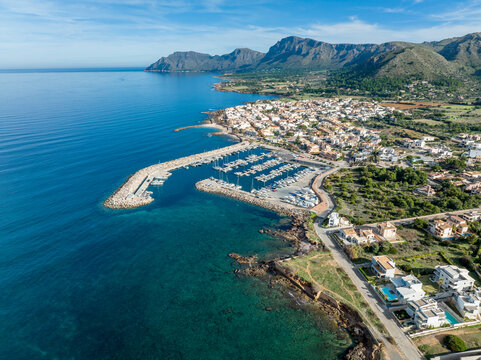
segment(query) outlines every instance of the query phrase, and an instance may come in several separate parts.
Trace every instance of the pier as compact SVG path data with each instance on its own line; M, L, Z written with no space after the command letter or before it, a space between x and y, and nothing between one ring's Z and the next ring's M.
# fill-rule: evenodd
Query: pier
M210 179L206 179L196 183L196 188L198 190L210 193L218 194L232 198L268 209L289 216L301 216L310 215L310 211L307 209L303 209L276 199L268 198L270 199L262 198L250 193L221 184L214 180Z
M193 165L202 164L213 161L216 157L221 157L241 151L252 149L257 145L252 145L246 141L234 145L206 152L192 155L174 160L149 166L138 171L132 175L109 197L105 200L104 205L109 208L116 209L123 209L134 208L149 204L155 200L147 189L155 179L165 179L172 174L169 173L176 169Z

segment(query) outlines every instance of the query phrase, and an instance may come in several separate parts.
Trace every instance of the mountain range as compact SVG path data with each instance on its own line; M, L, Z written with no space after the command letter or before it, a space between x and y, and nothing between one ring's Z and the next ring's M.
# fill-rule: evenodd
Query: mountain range
M245 48L235 50L229 54L213 56L192 51L184 52L176 52L159 60L145 69L149 71L182 72L188 71L193 72L253 72L267 70L335 70L346 68L355 73L366 76L383 77L407 77L414 76L429 79L444 77L451 77L460 78L475 74L481 75L481 33L474 33L459 37L439 41L418 43L400 42L389 42L381 44L332 44L307 38L303 38L292 36L281 39L265 53Z

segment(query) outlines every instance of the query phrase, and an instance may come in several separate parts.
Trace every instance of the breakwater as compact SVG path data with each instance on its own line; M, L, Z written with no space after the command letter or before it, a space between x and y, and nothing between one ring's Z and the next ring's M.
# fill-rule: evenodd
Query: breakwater
M210 123L205 123L194 125L186 126L174 129L175 130L172 131L177 132L184 130L196 128L209 128L216 129L220 130L222 134L227 134L227 130L224 126L214 123L212 123L208 122Z
M239 190L224 186L213 180L207 179L196 183L196 188L201 191L218 194L233 198L237 200L245 202L265 208L292 217L301 217L310 214L310 211L306 209L302 209L290 204L279 201L281 200L262 198L254 195L245 191Z
M169 172L184 166L188 166L196 162L201 162L205 160L228 155L236 152L245 150L253 146L248 142L242 142L237 144L214 150L185 157L162 163L152 165L142 169L133 174L109 197L105 200L104 205L109 208L116 209L123 209L134 208L149 204L155 200L147 189L153 179L161 177L167 177L171 174Z

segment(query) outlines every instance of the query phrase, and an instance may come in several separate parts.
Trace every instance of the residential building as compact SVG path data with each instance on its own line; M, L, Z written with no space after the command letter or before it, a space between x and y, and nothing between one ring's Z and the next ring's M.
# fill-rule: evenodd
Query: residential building
M472 292L464 293L456 293L455 298L456 303L456 307L464 318L467 318L473 320L480 318L481 314L481 290L477 289Z
M391 278L395 276L396 267L395 266L395 262L389 257L385 255L379 255L381 256L376 256L372 257L371 264L371 266L374 271L379 277L386 278Z
M422 139L415 139L412 143L413 146L417 148L425 148L426 144L424 140Z
M437 145L439 146L435 146L429 149L431 155L434 157L439 159L452 157L452 152L450 148L445 145Z
M379 152L379 158L381 161L392 162L396 162L398 159L398 157L396 152L393 148L383 147Z
M376 241L376 237L372 229L368 228L360 228L359 227L358 232L362 241L370 243Z
M436 193L434 189L428 184L427 185L415 189L415 192L429 197L434 196Z
M339 232L341 238L346 241L353 243L358 243L358 239L359 237L357 233L353 227L349 227L347 228L341 229Z
M458 235L464 235L469 232L469 227L466 221L467 220L465 220L458 216L450 216L448 219L448 223L452 225L453 229L454 232Z
M468 184L464 189L465 191L470 193L473 194L477 194L481 193L481 182L475 182L477 183Z
M461 216L465 219L465 220L469 222L478 221L480 219L481 215L476 211L471 211L468 213Z
M396 233L397 229L395 225L390 222L386 222L382 223L377 224L377 231L381 237L383 237L385 240L390 241L394 240L397 238Z
M449 324L446 317L445 311L441 309L436 301L430 298L424 298L418 300L412 301L408 301L406 311L413 319L416 326L421 329L426 328L433 328L440 327L446 324Z
M339 213L335 212L332 212L328 217L328 227L346 226L350 225L349 221L347 218L343 217L341 217Z
M480 158L481 156L481 149L476 149L472 148L474 149L470 149L468 155L471 158Z
M451 225L444 221L439 219L434 219L429 221L428 228L429 232L435 236L439 238L444 239L452 237L453 230Z
M442 266L438 265L435 268L433 279L434 277L434 282L440 283L443 288L447 290L457 291L459 292L468 291L472 289L474 285L475 280L469 275L469 270L452 265L446 265Z
M421 281L411 274L406 276L398 277L394 277L390 279L390 280L396 289L396 293L401 302L405 303L409 301L413 301L421 299L426 295L422 287Z

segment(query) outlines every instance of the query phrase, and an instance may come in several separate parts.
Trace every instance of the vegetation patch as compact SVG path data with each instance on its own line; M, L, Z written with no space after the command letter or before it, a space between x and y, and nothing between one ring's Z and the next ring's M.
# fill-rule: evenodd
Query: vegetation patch
M295 258L283 263L284 265L288 266L293 273L310 282L321 291L358 311L365 322L373 326L386 335L386 330L379 319L371 309L347 274L342 270L329 252L316 251L306 256Z
M337 211L347 217L355 224L369 223L427 215L441 212L475 208L481 206L481 196L469 194L448 181L443 182L434 197L428 197L415 193L415 189L427 183L427 174L421 170L415 170L411 168L403 168L396 166L389 168L378 168L373 165L365 167L345 170L332 175L325 181L325 187L335 196L338 206ZM456 167L461 165L448 162L444 165L448 167Z
M466 347L466 350L475 349L481 347L481 325L473 325L475 326L465 327L444 333L436 334L415 338L415 341L421 351L428 357L441 354L448 353L453 350L448 349L443 340L449 335L453 335L461 339L464 343Z

